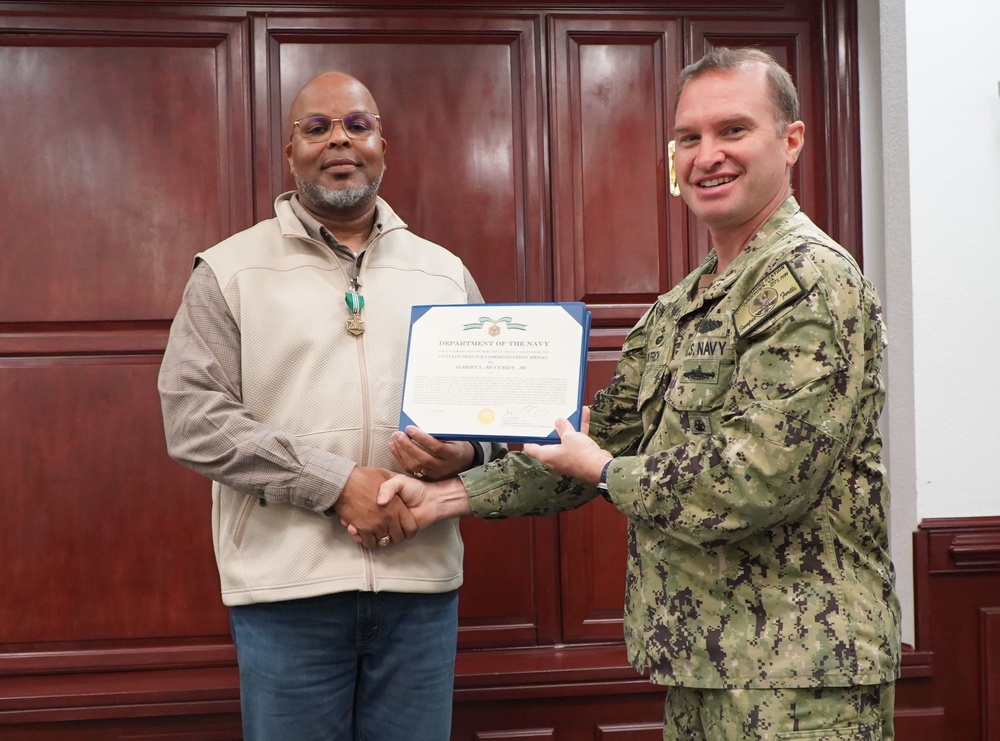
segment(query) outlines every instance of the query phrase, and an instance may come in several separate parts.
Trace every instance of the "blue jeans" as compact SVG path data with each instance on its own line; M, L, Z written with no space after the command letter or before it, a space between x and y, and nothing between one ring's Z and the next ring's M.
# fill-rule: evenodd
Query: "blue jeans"
M446 741L450 736L457 626L457 591L440 594L348 592L307 599L233 607L229 615L239 663L243 730L245 741Z

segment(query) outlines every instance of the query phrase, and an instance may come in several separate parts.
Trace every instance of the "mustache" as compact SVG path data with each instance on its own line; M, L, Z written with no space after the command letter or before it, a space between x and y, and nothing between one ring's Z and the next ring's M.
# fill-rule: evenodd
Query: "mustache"
M376 196L382 181L386 168L383 162L383 167L378 176L366 184L353 188L332 189L321 185L314 181L303 178L295 169L290 169L299 192L311 202L333 209L342 209L351 208L367 201Z

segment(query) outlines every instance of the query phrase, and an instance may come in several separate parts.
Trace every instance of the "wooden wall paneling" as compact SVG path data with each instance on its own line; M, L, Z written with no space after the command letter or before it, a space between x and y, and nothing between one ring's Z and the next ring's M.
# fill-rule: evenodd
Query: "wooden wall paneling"
M0 728L0 740L9 741L113 741L242 741L243 737L238 714L231 718L219 719L213 716L191 716L183 718L160 718L156 730L144 731L142 726L150 721L129 722L93 721L80 723L43 725L35 724ZM212 729L217 725L223 725L217 730Z
M562 592L562 637L567 642L614 640L621 641L626 565L626 521L623 514L602 499L595 500L583 507L560 515L560 557ZM589 404L596 392L608 385L621 354L620 350L627 334L627 330L596 328L591 335L591 348L588 359L585 398Z
M663 722L654 723L618 724L598 727L596 737L597 741L661 741L663 734Z
M564 641L623 640L622 628L627 552L626 546L627 526L625 518L614 506L602 499L595 499L583 507L562 516L562 561L561 568L563 583L563 637Z
M829 110L821 120L825 129L814 128L813 142L825 144L829 184L823 195L827 207L823 227L854 255L863 266L863 230L861 202L861 135L859 90L857 14L857 0L825 0L822 5L824 16L823 57L820 68L829 97Z
M944 708L940 707L907 708L901 709L897 706L894 719L895 740L900 741L956 741L961 737L953 735L946 723Z
M526 697L562 697L584 694L618 695L662 691L637 674L628 661L624 643L612 642L556 645L459 651L456 663L456 703L513 700Z
M968 559L968 545L975 544L972 550L984 554L995 553L1000 546L1000 522L994 521L992 528L970 529L967 521L955 527L946 521L922 521L921 528L927 527L930 533L930 572L932 585L932 648L935 654L936 676L948 677L947 682L936 682L937 697L946 710L946 721L952 737L978 741L987 739L983 726L985 709L980 705L988 690L982 683L990 676L984 673L982 663L985 657L981 654L986 638L983 634L983 608L1000 608L1000 568L994 563L980 564L978 559Z
M147 708L153 715L149 717L117 720L113 719L87 720L75 722L40 722L42 718L36 717L33 722L13 725L0 725L0 741L136 741L140 739L144 741L243 741L238 705L236 711L228 715L199 714L195 712L181 716L170 716L170 708L154 707Z
M997 612L1000 608L1000 546L1000 517L931 519L922 521L915 536L915 561L918 607L918 651L930 651L933 658L933 672L929 678L901 682L897 706L919 714L937 706L943 708L946 733L942 738L972 741L990 741L986 700L993 697L994 689L987 684L993 677L988 662L995 649L993 643Z
M224 728L220 730L206 730L202 729L191 731L179 730L161 734L160 729L150 732L140 732L136 733L130 732L120 733L117 737L118 741L242 741L243 737L241 726Z
M629 741L662 738L662 725L664 690L646 683L635 683L632 692L606 694L601 686L567 686L562 694L546 696L541 688L524 687L518 700L466 702L456 702L452 741L473 741L487 734L500 734L498 738L508 738L507 734L552 728L558 741L592 741L602 739ZM658 728L658 736L648 735Z
M238 709L235 674L233 660L207 529L209 499L202 480L192 474L176 475L178 467L166 457L159 431L159 406L155 388L157 355L65 358L20 358L0 360L0 394L10 421L0 427L0 443L16 464L0 468L0 485L9 495L0 514L0 556L5 595L0 604L0 738L110 738L110 727L141 727L152 719ZM196 729L207 723L204 717L190 721ZM109 724L100 719L132 718ZM155 725L184 722L154 720ZM31 727L50 735L29 733Z
M295 92L316 73L336 68L357 76L372 90L383 118L387 171L380 191L413 231L458 253L481 283L487 301L551 300L551 277L542 244L545 214L544 181L544 94L540 72L537 18L497 16L487 13L472 16L400 15L388 13L375 16L314 16L309 18L275 15L255 19L257 142L257 166L260 177L258 211L261 218L270 214L273 194L294 187L280 152L289 135L288 109Z
M934 652L932 648L932 584L929 573L930 553L928 532L924 530L917 530L913 536L913 568L915 585L916 633L914 646L903 645L902 676L896 683L895 722L896 737L902 741L944 741L949 738L945 734L945 709L940 701L936 687ZM903 564L896 564L897 569L902 568Z
M981 638L980 661L982 676L982 689L981 706L983 714L983 725L982 738L986 741L1000 741L1000 595L996 595L998 606L982 609L980 615L980 626Z
M294 187L280 152L290 133L286 114L296 91L316 73L337 68L358 77L372 90L383 118L387 172L380 192L415 233L444 245L461 256L481 285L487 302L551 299L541 247L544 217L542 154L544 141L543 98L538 71L537 19L483 14L474 17L388 14L374 17L319 15L309 18L275 15L254 19L256 65L257 162L263 186L258 194L258 210L266 216L274 193ZM461 644L465 646L528 644L558 640L558 602L555 522L521 519L503 523L464 522L467 579L460 596Z
M147 356L0 359L0 390L6 421L0 428L0 447L9 453L0 472L0 489L9 493L0 512L0 571L6 597L0 602L0 673L103 670L118 666L161 666L207 659L209 663L233 658L210 644L228 641L228 620L220 601L208 526L210 497L201 479L178 468L165 454L156 385L159 357Z
M274 194L292 187L281 149L289 136L286 109L297 88L315 73L337 66L369 83L385 117L388 171L382 192L414 231L461 254L491 301L585 300L597 318L590 349L588 395L607 382L628 326L704 254L678 200L667 197L665 149L672 118L671 83L701 44L749 33L794 60L824 118L827 148L798 174L801 197L826 201L809 214L859 228L854 90L854 0L706 3L701 7L639 0L628 14L600 3L551 3L527 12L504 0L486 8L466 0L408 10L382 4L269 4L79 2L0 5L0 199L11 206L0 212L0 444L9 454L0 476L8 502L0 513L0 582L0 739L162 738L215 741L239 738L238 681L210 547L207 481L170 462L164 453L154 374L193 254L270 213ZM463 524L467 553L456 692L455 738L515 738L539 732L564 741L658 737L664 691L634 674L620 641L624 564L624 519L601 501L556 518ZM992 606L970 603L995 583L988 550L965 531L928 585L935 607L927 612L928 642L911 655L936 656L900 688L913 701L900 717L898 739L946 738L945 719L974 741L981 729L979 704L995 697L989 663L964 666L978 652L993 655ZM963 638L944 642L951 609ZM929 562L941 558L937 541L926 537Z
M86 681L75 675L55 673L46 676L0 677L0 738L5 738L15 727L37 723L53 724L53 730L61 726L65 733L54 736L60 739L77 738L69 733L70 724L76 724L82 729L93 723L106 721L118 727L127 725L137 729L155 719L164 719L155 724L164 728L189 723L204 724L206 716L231 718L239 715L238 680L236 667L217 667L198 672L173 668L134 672L120 671L94 672L85 677ZM188 720L184 716L200 716L201 720Z
M250 165L247 98L243 87L245 52L240 23L211 20L161 20L152 28L147 20L4 16L0 32L0 130L0 202L5 203L0 225L5 270L0 271L0 329L14 323L161 320L174 315L193 254L250 223Z
M660 293L665 292L690 269L680 246L685 240L679 201L669 198L666 180L666 146L672 119L667 88L678 73L681 56L679 23L669 18L576 17L552 16L549 20L553 216L552 241L557 300L587 302L596 326L631 326Z
M514 741L517 739L555 739L555 729L551 728L540 728L536 729L519 729L503 731L494 731L477 732L472 735L476 741Z
M8 454L0 471L0 486L7 495L0 519L0 579L5 589L0 608L0 738L109 738L98 719L121 712L114 704L135 691L137 674L158 685L146 685L133 715L157 716L202 710L210 682L198 672L233 663L226 616L219 602L209 529L210 500L203 480L173 464L165 453L155 382L161 352L195 253L250 223L251 187L244 23L212 19L149 19L4 13L0 28L0 178L2 267L0 277L0 443ZM220 691L232 712L233 682ZM169 695L185 709L158 705Z
M107 675L99 674L91 675L89 684L82 688L77 682L75 692L62 692L67 684L58 677L48 678L39 685L16 685L0 680L4 695L4 706L9 700L20 703L20 708L0 714L0 741L103 741L140 738L217 741L237 741L242 738L238 693L234 681L224 680L226 699L220 699L217 678L172 671ZM54 705L60 700L75 704L64 706ZM29 687L35 693L28 696Z
M554 643L559 640L558 605L558 565L556 559L557 521L551 518L522 518L500 521L489 521L466 518L460 524L465 545L464 582L459 594L459 648L493 646L523 646Z

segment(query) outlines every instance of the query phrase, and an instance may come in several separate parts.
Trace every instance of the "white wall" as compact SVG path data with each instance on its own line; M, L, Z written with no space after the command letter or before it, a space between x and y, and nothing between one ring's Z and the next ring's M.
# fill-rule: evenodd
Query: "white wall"
M905 609L904 640L913 642L912 532L921 518L1000 516L1000 485L993 465L1000 460L1000 385L990 379L1000 372L1000 314L1000 286L994 290L992 278L1000 275L1000 33L1000 3L995 0L959 0L946 6L933 0L859 0L859 66L865 267L883 297L891 339L886 371L889 394L883 425L892 492L892 550L899 574L898 590Z
M929 0L906 0L907 91L909 118L910 230L914 311L914 381L916 404L917 511L920 518L1000 515L1000 485L996 466L1000 461L1000 311L1000 111L1000 3L996 0L959 0L946 4Z
M859 62L858 66L861 136L862 202L865 271L880 291L889 330L889 350L885 371L888 394L882 425L892 498L890 530L891 550L897 569L897 592L903 607L903 641L914 644L914 585L912 565L912 534L917 525L915 408L913 374L913 305L910 263L910 225L906 85L906 52L903 17L903 0L859 0Z

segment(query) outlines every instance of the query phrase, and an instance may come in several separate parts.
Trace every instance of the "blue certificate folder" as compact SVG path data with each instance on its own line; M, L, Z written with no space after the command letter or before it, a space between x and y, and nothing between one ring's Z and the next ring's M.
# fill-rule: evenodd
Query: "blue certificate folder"
M399 429L412 424L439 439L505 442L559 442L554 426L556 418L566 418L579 430L584 393L591 315L583 302L428 305L412 307Z

